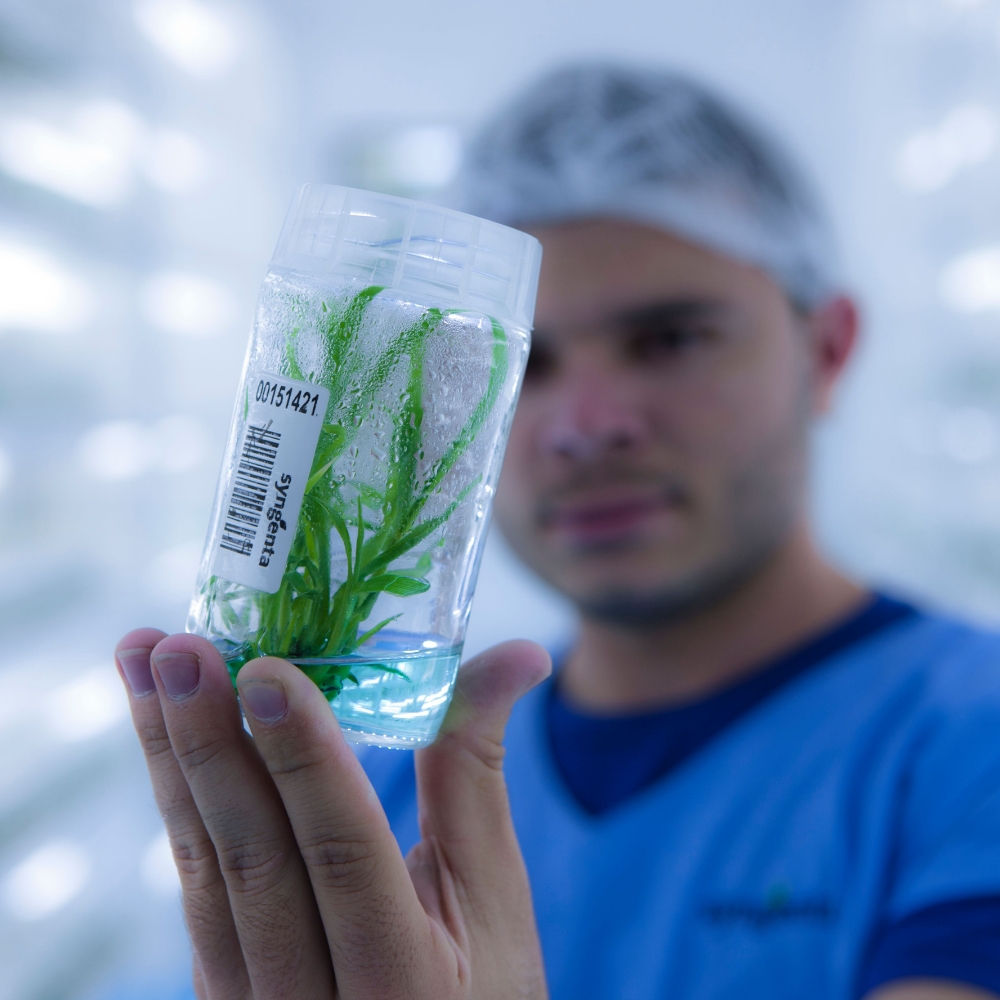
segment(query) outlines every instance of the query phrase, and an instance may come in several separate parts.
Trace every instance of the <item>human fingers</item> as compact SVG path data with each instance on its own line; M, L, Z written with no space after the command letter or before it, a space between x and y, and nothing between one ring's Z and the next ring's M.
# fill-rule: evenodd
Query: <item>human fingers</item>
M237 677L241 699L258 747L284 803L309 874L326 931L341 998L355 998L447 1000L458 983L453 948L425 916L398 847L374 791L339 728L324 696L302 671L282 659L267 657L247 663Z
M241 999L248 995L250 986L229 904L227 892L212 843L171 746L151 669L151 653L167 633L146 627L130 632L116 645L116 663L127 688L134 723L146 760L158 806L166 827L181 883L184 910L195 953L196 988L199 1000L208 1000L203 969L210 969L210 980L218 985L210 1000Z
M551 660L544 648L527 641L512 641L492 648L463 666L440 736L431 746L415 754L422 842L409 860L421 897L429 907L444 901L442 896L453 895L458 902L474 965L484 981L515 985L527 996L545 996L544 976L527 875L511 818L502 767L504 729L515 701L551 673Z
M170 744L216 854L227 891L228 901L254 998L330 999L334 991L333 974L320 920L305 869L278 793L244 728L228 671L218 651L205 639L191 635L175 635L162 640L152 652L152 664ZM201 970L207 993L212 1000L222 987L215 970L202 961ZM210 929L200 925L200 933L210 933Z
M465 664L460 670L453 699L436 742L416 754L422 822L446 841L466 842L474 831L478 843L499 833L495 819L496 810L507 813L507 794L502 772L504 731L513 705L521 696L548 676L552 668L549 654L539 645L522 639L496 645Z

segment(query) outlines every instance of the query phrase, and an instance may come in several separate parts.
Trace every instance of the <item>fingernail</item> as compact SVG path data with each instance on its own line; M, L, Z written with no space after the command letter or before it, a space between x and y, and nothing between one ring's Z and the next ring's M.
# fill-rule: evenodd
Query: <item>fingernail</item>
M200 678L200 668L197 656L187 652L164 652L153 658L168 696L176 700L191 694L198 686Z
M137 697L146 695L155 690L155 683L152 676L150 664L150 655L152 651L149 647L116 651L116 656L121 667L127 683L133 695Z
M287 702L283 689L280 684L261 681L249 681L240 687L240 694L243 704L259 722L272 723L283 717L287 709Z

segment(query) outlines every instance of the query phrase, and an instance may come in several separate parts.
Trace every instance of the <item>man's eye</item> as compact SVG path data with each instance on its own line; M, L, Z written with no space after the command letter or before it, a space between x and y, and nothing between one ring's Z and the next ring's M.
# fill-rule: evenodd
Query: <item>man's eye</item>
M628 351L636 360L649 361L668 358L681 355L709 339L706 331L697 325L677 324L638 328L632 331L628 339Z
M543 344L535 340L530 349L525 374L525 381L538 382L548 377L554 372L556 365L555 354Z

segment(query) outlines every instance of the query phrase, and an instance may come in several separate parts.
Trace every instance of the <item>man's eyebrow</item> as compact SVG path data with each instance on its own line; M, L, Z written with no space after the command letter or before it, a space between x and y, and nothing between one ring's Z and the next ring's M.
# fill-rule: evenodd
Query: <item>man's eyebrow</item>
M724 300L708 297L674 298L633 307L610 313L604 319L604 323L623 333L645 326L666 325L717 316L726 311L728 305ZM534 343L539 347L551 335L551 329L537 324L532 333Z
M724 302L708 298L692 298L690 299L673 299L661 302L656 302L634 308L623 310L612 315L610 319L617 325L628 327L686 321L717 315L725 308Z

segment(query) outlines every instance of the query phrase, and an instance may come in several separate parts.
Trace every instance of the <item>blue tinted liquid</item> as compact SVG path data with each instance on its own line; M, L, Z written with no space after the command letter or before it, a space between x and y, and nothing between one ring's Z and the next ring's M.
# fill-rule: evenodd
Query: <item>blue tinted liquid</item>
M338 662L348 662L359 684L346 681L340 694L331 700L331 706L347 739L353 742L399 748L417 748L433 742L449 705L461 656L461 646L450 646L432 638L421 641L397 633L384 636L352 657L338 658ZM378 669L378 664L393 667L405 676Z

